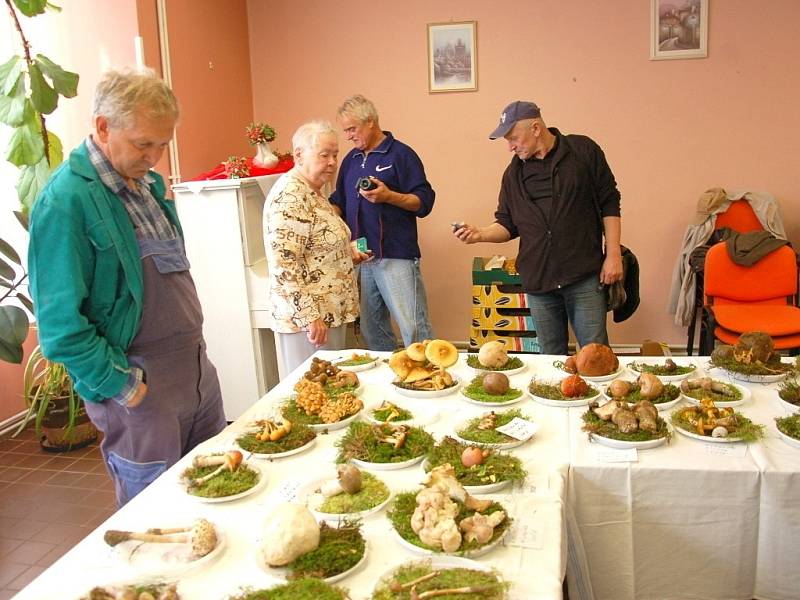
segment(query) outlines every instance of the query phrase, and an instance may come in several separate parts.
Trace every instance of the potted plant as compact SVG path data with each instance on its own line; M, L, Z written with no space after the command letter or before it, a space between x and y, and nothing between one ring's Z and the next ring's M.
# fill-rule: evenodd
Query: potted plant
M33 418L36 430L40 437L40 444L45 451L61 452L84 447L97 440L98 432L89 419L82 401L75 392L69 375L62 364L53 362L44 357L38 345L33 351L26 365L23 377L23 393L28 408L25 416L15 435L22 431Z

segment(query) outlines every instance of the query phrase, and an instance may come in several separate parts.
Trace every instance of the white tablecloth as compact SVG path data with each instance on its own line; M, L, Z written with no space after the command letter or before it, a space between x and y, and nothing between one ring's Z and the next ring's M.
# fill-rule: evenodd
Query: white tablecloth
M274 506L282 500L293 485L331 474L336 451L334 444L344 430L319 436L313 449L281 460L260 461L269 481L261 492L232 503L204 504L186 495L176 481L195 453L228 448L240 427L255 415L263 414L268 405L287 397L304 368L292 374L216 438L202 445L161 477L20 592L16 599L77 598L95 584L135 581L142 578L111 551L101 538L107 529L141 530L187 524L201 516L217 524L225 534L226 548L214 562L179 576L181 597L188 600L223 599L242 586L267 587L282 581L258 567L255 557L261 525ZM502 546L477 559L500 570L513 584L511 597L517 600L560 599L567 558L564 512L569 450L564 442L567 426L567 412L526 401L520 405L542 427L532 441L512 452L521 458L530 474L524 485L491 496L508 507L515 522L513 528L526 527L528 547ZM363 527L369 545L366 565L339 584L349 589L354 600L368 598L378 577L390 568L416 556L396 542L384 510L365 519ZM425 428L439 437L452 432L456 423L485 412L484 408L467 403L456 394L425 401L400 397L391 388L392 373L384 363L373 369L358 374L365 386L362 397L368 404L387 398L409 405L431 406L438 417ZM395 491L413 490L424 478L420 465L403 470L376 472ZM452 371L466 380L472 377L463 355ZM530 369L511 378L514 387L524 387L531 377ZM324 359L343 354L322 352Z
M737 409L756 423L766 425L767 437L763 442L748 444L744 456L726 456L717 453L729 444L711 444L674 433L670 444L638 452L638 463L605 463L597 458L598 443L590 443L586 434L580 432L582 408L569 409L570 480L569 497L587 557L595 596L602 600L666 600L672 598L745 599L800 599L800 582L796 573L800 560L800 451L779 440L773 417L787 414L777 398L776 384L744 383L753 396ZM675 359L680 364L693 363L705 368L708 358L683 357ZM724 378L719 370L713 370L711 376Z

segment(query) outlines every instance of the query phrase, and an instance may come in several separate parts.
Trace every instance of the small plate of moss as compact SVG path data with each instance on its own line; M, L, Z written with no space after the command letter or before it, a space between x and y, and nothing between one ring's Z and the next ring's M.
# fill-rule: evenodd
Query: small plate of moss
M257 552L257 561L262 570L273 576L282 576L289 580L293 580L314 577L331 584L346 578L362 566L366 560L367 545L361 531L360 523L342 522L334 527L323 521L320 525L320 540L317 548L301 555L285 566L278 568L265 565Z
M461 557L446 555L436 555L423 560L410 561L390 569L381 576L375 587L370 600L396 600L410 598L410 589L412 585L418 594L430 591L443 591L449 589L468 587L477 591L466 593L453 593L452 597L461 600L506 600L510 583L504 581L500 573L488 565ZM399 587L404 591L398 592L394 591Z
M497 491L511 482L524 480L527 474L520 459L509 454L503 453L495 449L484 449L475 453L475 446L468 443L463 443L453 438L446 436L432 448L422 466L426 473L440 465L449 464L454 468L456 480L470 493L475 494L491 493ZM463 456L468 448L473 448L468 457Z
M455 431L456 439L467 444L492 447L503 450L514 448L527 442L534 434L524 439L518 439L498 431L497 428L505 426L516 418L532 421L530 417L526 415L519 409L497 412L493 411L468 420L456 426Z
M677 364L668 357L664 363L652 363L635 361L628 363L627 367L636 373L650 373L655 375L664 383L679 381L688 377L697 371L697 366L693 364L681 365Z
M379 361L377 356L373 356L368 352L361 354L353 352L350 357L333 363L338 369L354 372L358 372L370 369L378 365Z
M215 503L233 501L254 494L266 485L267 479L260 467L253 461L244 461L233 471L225 469L218 474L199 484L192 483L200 478L206 477L219 468L215 465L209 466L190 466L182 472L180 479L187 494L202 502Z
M550 381L533 379L528 386L528 392L535 401L546 406L569 407L584 406L588 404L599 397L601 392L598 388L587 384L587 390L585 394L578 396L566 396L561 392L561 381Z
M316 441L316 432L310 427L300 424L294 424L288 434L275 441L259 439L259 433L254 431L245 432L236 439L236 445L256 458L264 459L283 458L310 449Z
M225 600L347 600L351 598L344 589L332 585L318 578L303 578L284 584L265 589L256 590L251 588L244 589Z
M787 378L778 385L778 397L784 409L790 412L800 411L800 382L796 376L795 377Z
M656 419L657 430L653 432L640 428L632 432L622 432L617 425L610 420L606 421L602 419L590 408L581 416L584 423L582 429L590 434L590 439L602 444L613 448L624 449L631 448L644 449L656 447L668 442L672 435L666 422L659 415Z
M718 443L753 442L763 438L765 427L754 423L747 417L729 408L720 409L721 418L727 419L724 433L715 434L722 426L706 422L704 418L704 407L691 406L673 411L671 418L671 423L679 433L687 437L707 442Z
M373 423L383 423L402 424L411 422L415 417L414 413L409 409L399 404L384 400L385 401L368 408L364 412L364 418Z
M779 435L784 442L796 448L800 448L800 413L796 413L785 417L779 417L775 418L776 426Z
M317 520L334 523L342 521L354 521L378 512L391 500L391 492L388 486L374 475L366 471L361 471L361 486L359 490L353 493L343 491L335 495L326 497L321 491L322 486L330 479L317 479L301 487L298 493L299 501L304 501Z
M742 405L751 395L751 391L747 388L741 385L717 380L712 380L713 386L704 388L700 387L689 389L682 389L682 397L694 405L699 405L701 400L707 398L713 401L715 406L720 408L727 407L734 407ZM689 388L685 384L682 388Z
M491 368L481 364L477 354L468 354L466 360L467 366L477 373L483 373L493 371L497 371L505 373L507 375L511 375L519 373L525 370L526 365L518 356L509 356L505 364L499 367L493 367Z
M777 354L773 354L766 363L757 361L751 362L742 362L734 358L733 350L724 351L731 346L720 346L712 353L710 365L711 368L720 368L729 377L741 381L748 382L771 383L781 381L797 369L797 363L793 360L785 363Z
M180 600L177 583L156 582L156 583L118 584L100 586L96 586L90 590L88 594L80 598L80 600L98 600L122 598L123 599L132 598L136 600L140 598L168 598L172 600Z
M473 378L469 385L461 390L461 394L467 402L483 406L489 405L496 406L505 406L514 404L524 399L524 395L523 391L515 388L509 388L503 392L498 394L489 392L484 385L484 380L485 374Z
M352 462L362 468L377 470L395 470L405 468L421 462L434 445L434 437L422 428L405 426L394 427L389 424L376 425L361 421L356 421L350 424L346 432L335 444L339 449L336 460L337 463Z
M404 547L417 554L430 555L446 555L440 548L425 545L411 526L411 519L417 507L416 498L418 491L398 493L390 504L387 514L399 542ZM480 514L488 516L497 511L505 511L506 517L494 528L491 538L486 543L480 544L477 540L463 541L457 551L449 554L468 557L476 557L484 555L500 544L510 528L512 520L508 517L508 512L499 502L494 502ZM461 523L464 519L475 515L476 511L467 508L459 500L454 500L459 509L455 517L456 523Z
M284 401L280 408L282 417L294 423L306 425L317 431L331 431L344 428L356 419L363 407L363 403L357 398L350 397L344 406L338 404L334 399L332 403L326 403L326 407L316 410L312 415L298 405L296 395Z

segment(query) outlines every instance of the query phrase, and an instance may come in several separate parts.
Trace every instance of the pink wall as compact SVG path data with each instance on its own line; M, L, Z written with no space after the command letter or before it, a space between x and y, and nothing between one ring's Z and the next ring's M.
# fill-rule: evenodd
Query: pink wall
M678 344L685 343L685 334L665 312L670 278L681 240L700 192L711 186L764 189L777 196L791 240L800 243L800 219L797 212L796 165L800 151L800 115L795 106L800 87L794 46L800 3L779 0L710 2L709 58L698 60L649 61L650 3L640 0L590 3L577 0L510 1L410 0L399 3L372 3L368 12L360 5L312 0L292 3L248 1L254 113L277 127L279 147L287 146L294 128L313 117L334 118L337 104L356 91L373 99L382 115L381 125L418 150L438 195L433 214L420 222L424 272L437 335L458 340L467 339L470 316L471 256L503 252L515 256L517 244L461 246L449 234L449 221L490 222L495 207L500 176L510 157L502 141L490 142L487 138L504 104L515 99L532 99L541 105L545 120L565 132L590 134L604 149L623 194L623 242L634 248L641 262L642 307L630 321L610 327L612 343L636 343L647 337ZM479 92L428 94L426 64L426 23L477 20Z

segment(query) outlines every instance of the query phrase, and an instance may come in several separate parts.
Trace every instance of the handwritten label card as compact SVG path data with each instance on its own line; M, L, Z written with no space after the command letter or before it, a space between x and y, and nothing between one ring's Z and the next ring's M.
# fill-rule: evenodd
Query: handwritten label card
M496 431L505 434L518 440L527 440L533 436L539 428L539 424L517 417L515 417L512 421L501 427L496 428Z
M745 456L747 452L747 444L741 443L710 443L704 442L703 445L706 453L708 454L720 456L727 456L741 458Z
M514 546L532 549L541 549L542 547L538 532L533 523L519 519L515 519L504 541L504 545L509 546ZM525 517L530 518L530 514Z
M596 447L594 449L595 459L599 462L613 463L616 462L638 462L638 452L636 448L622 449L618 449L606 447Z

